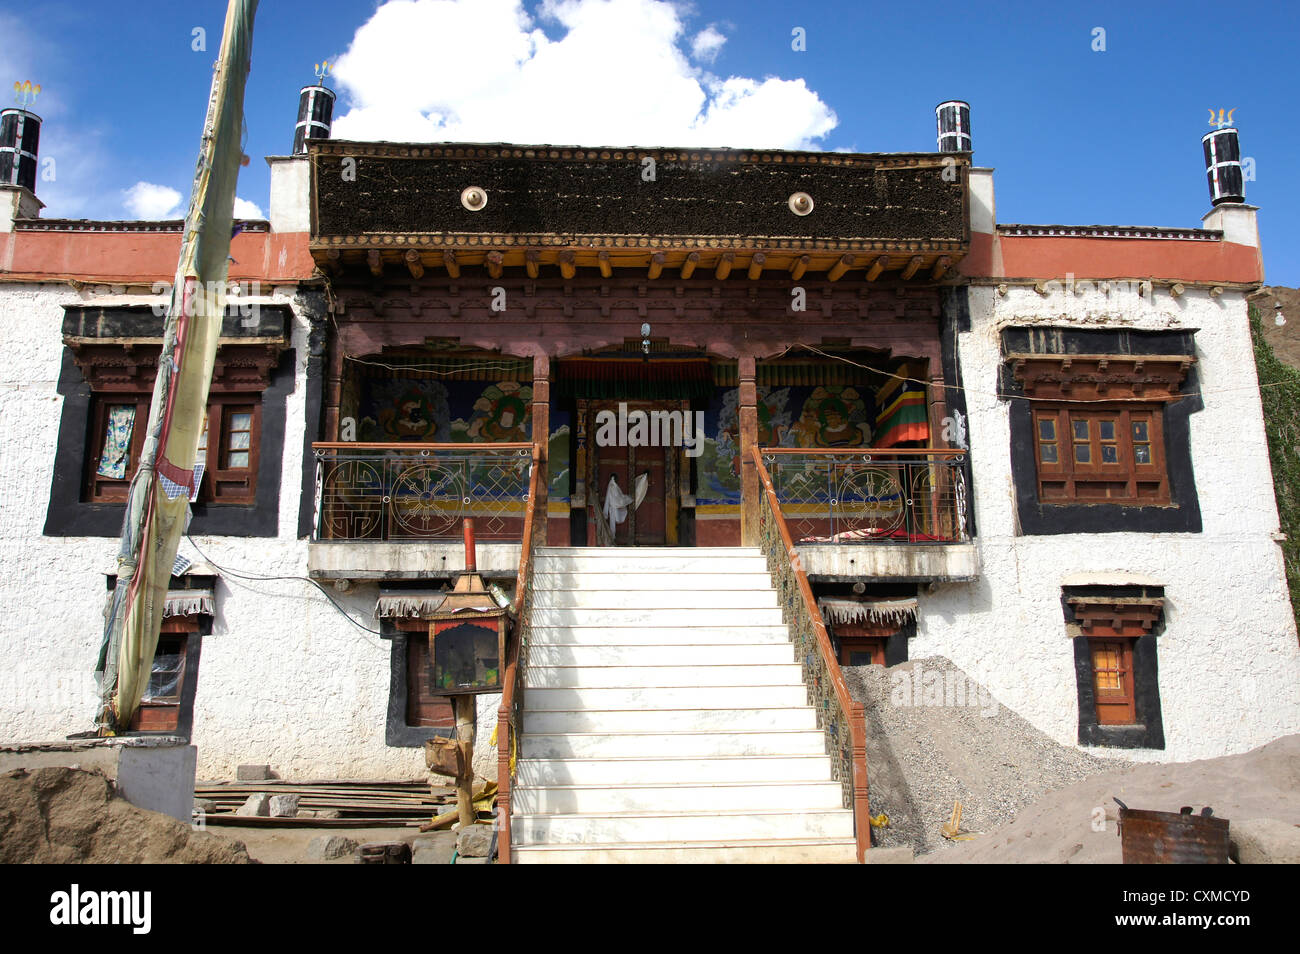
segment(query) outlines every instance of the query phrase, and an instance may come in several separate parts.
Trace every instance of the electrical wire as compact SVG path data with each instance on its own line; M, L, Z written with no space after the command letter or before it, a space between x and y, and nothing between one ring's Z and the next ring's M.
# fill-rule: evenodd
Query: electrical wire
M219 570L223 574L246 580L265 581L292 581L307 582L315 586L336 610L353 625L367 633L383 637L382 631L371 629L354 619L331 595L318 581L304 576L247 574L219 565L206 554L187 533L184 537L204 561Z

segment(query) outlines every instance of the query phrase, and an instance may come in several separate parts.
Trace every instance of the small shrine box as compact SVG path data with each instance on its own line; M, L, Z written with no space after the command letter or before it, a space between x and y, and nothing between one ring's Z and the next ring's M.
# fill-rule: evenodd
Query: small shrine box
M500 692L508 619L506 612L495 601L475 571L461 574L453 591L429 619L430 656L433 679L430 689L435 695L456 695Z

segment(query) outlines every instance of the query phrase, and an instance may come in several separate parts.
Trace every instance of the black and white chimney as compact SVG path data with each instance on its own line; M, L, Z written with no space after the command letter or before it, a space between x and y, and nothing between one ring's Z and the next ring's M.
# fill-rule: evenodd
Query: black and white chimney
M972 152L972 145L969 104L963 101L948 101L937 105L936 110L938 151L942 153L963 152Z
M1245 201L1240 149L1237 128L1225 125L1205 135L1202 139L1207 177L1212 205L1217 206L1224 203L1241 203Z
M332 123L332 115L336 94L324 84L324 78L330 71L329 63L317 66L318 83L300 89L300 99L293 148L293 155L302 155L306 153L306 144L309 139L329 139Z
M36 186L39 139L42 121L39 116L23 108L11 107L0 110L0 185L23 186L34 194Z

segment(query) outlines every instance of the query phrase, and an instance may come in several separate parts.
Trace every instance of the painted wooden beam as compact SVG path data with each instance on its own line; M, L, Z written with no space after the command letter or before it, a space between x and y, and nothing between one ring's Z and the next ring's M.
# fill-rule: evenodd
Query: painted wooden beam
M681 268L681 279L690 279L699 262L700 256L698 251L692 251L687 256Z
M530 279L534 279L538 278L540 270L540 252L535 249L529 249L525 251L525 266L527 274Z
M868 269L865 276L867 281L875 281L888 265L888 255L881 255L874 261Z
M609 252L605 250L600 250L597 255L597 263L602 277L608 279L612 277L613 272Z
M647 277L651 280L657 279L662 272L666 256L661 252L652 254L648 268Z
M455 250L448 249L443 252L443 263L450 277L457 280L460 276L460 268L457 260Z
M418 280L423 277L425 270L418 251L412 249L405 252L404 256L404 260L412 278Z
M572 250L566 249L560 251L558 255L559 264L562 276L566 279L571 279L576 275L575 252Z
M930 277L933 281L941 278L951 265L951 258L945 255L939 257L936 261L932 269Z
M909 280L914 276L924 261L923 257L918 255L911 258L905 267L901 276L903 280Z
M489 251L485 257L485 261L490 277L494 279L498 279L502 276L504 255L499 251Z
M734 260L734 252L726 251L720 256L715 269L715 279L720 280L726 279L730 274Z
M801 279L811 261L810 256L806 254L796 257L790 265L790 270L791 278L796 281Z
M383 264L379 250L374 249L370 249L367 254L367 263L371 274L377 278L382 278L383 274Z
M757 280L761 277L766 258L765 254L761 252L756 252L751 259L748 270L748 278L752 281Z
M839 280L856 262L856 256L851 253L846 253L828 270L827 275L828 280L833 282Z

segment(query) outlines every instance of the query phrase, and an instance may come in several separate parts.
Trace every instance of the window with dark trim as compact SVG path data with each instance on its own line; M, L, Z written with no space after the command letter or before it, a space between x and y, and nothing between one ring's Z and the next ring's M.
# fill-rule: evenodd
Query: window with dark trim
M431 727L446 728L454 725L454 713L449 697L433 695L434 683L428 638L428 623L420 619L424 630L409 629L407 638L406 707L406 725L412 727Z
M1118 404L1105 406L1057 404L1035 404L1033 414L1040 502L1046 503L1067 502L1090 503L1130 503L1153 505L1169 504L1169 483L1166 471L1161 406L1153 404Z
M164 619L153 661L150 679L143 692L140 704L130 726L132 731L144 731L177 732L179 728L183 695L187 674L187 659L190 637L198 632L197 619L186 617Z
M1010 458L1019 533L1027 535L1122 532L1201 532L1202 525L1191 452L1190 416L1201 409L1193 332L1035 327L1006 327L1000 332L1003 362L999 378L999 397L1007 403L1010 427Z
M1164 742L1155 639L1163 629L1163 595L1160 587L1120 587L1088 586L1064 588L1063 601L1068 634L1072 637L1078 687L1080 744L1114 747L1164 749Z
M256 498L261 419L261 394L219 394L209 401L206 421L200 438L196 464L203 466L195 501L208 503L252 503ZM151 401L151 394L92 396L93 443L87 456L86 502L124 502L142 450ZM209 435L214 429L219 435L215 442Z

